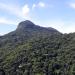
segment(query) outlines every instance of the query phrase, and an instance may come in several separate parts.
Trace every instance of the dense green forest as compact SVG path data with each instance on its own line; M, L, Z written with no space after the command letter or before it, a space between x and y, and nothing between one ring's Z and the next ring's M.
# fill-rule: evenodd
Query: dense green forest
M30 21L26 20L27 21L24 21L20 23L19 24L16 30L3 36L0 36L0 75L75 75L75 33L65 34L60 33L60 32L53 28L49 28L41 27L37 25L36 25Z

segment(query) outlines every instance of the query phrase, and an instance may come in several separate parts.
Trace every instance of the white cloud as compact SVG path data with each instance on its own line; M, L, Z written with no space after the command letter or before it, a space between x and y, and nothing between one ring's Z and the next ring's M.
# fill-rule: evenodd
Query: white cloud
M43 2L38 2L40 3L34 4L32 5L32 9L37 8L35 7L39 8L37 7L41 8L45 8L46 6L47 5Z
M9 13L13 14L17 16L22 16L19 14L21 14L20 10L18 9L20 8L14 5L13 6L9 4L0 3L0 9L4 10Z
M32 7L33 10L36 6L36 4L33 4Z
M5 10L5 12L7 12L21 18L23 18L27 17L30 10L27 4L25 4L25 5L21 7L14 5L7 4L1 3L0 4L0 9Z
M75 9L75 3L69 3L69 5L70 7Z
M39 2L38 5L40 7L45 7L47 5L43 2Z
M8 24L12 25L10 24L16 25L19 23L16 21L9 20L5 18L0 18L0 24L6 24L10 25Z
M27 4L22 7L22 12L25 17L30 11L29 6Z

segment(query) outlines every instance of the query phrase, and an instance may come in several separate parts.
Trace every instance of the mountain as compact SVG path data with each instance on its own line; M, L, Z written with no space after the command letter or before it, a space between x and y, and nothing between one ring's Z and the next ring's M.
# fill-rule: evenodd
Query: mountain
M43 31L45 30L45 32L48 31L50 31L50 33L53 32L58 32L56 29L52 28L47 28L41 27L37 25L36 25L30 21L29 20L25 20L27 21L24 21L20 23L19 24L17 30L21 30L22 31L30 29L36 31L36 30L40 31L38 30Z
M4 43L6 46L7 43L11 43L12 45L15 44L20 43L23 42L21 43L25 42L30 39L39 37L52 36L53 34L57 35L58 34L62 34L60 32L53 28L47 28L41 27L37 25L36 25L30 21L29 20L25 20L27 21L20 22L16 30L5 35L1 37L0 38L0 46L3 46L4 48Z
M43 27L36 25L30 21L29 20L25 20L27 21L20 22L16 30L5 35L0 37L0 75L74 75L75 73L75 33L65 34L60 33L59 31L55 29L50 27L48 28Z

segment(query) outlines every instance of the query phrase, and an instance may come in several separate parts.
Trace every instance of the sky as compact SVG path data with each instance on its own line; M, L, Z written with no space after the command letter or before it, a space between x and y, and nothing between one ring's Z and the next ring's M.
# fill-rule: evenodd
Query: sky
M29 20L38 25L45 27L52 27L63 33L70 33L75 32L75 0L0 0L0 35L3 35L15 30L17 27L19 22L27 20Z

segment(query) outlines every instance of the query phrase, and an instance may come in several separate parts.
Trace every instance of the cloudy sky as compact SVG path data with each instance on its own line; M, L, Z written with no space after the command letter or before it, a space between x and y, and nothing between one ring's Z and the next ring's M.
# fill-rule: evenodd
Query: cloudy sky
M15 30L19 22L26 20L30 20L36 24L41 26L48 27L52 27L58 29L60 32L65 33L75 32L75 0L0 0L0 35L2 35L12 31Z

